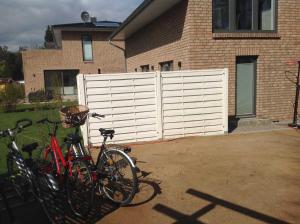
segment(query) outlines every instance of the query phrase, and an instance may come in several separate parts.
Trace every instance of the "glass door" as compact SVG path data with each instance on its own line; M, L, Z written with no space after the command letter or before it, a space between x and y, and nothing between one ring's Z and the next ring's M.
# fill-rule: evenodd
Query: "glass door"
M256 115L256 69L257 57L237 57L236 68L236 116L241 117L250 117Z

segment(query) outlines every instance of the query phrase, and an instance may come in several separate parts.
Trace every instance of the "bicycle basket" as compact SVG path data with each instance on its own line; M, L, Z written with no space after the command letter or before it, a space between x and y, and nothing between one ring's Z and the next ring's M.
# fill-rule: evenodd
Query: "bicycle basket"
M86 107L82 105L78 105L76 106L71 106L63 108L60 111L60 118L62 122L62 126L65 128L71 128L75 126L76 125L83 125L85 122L87 118L87 114L89 111L90 110Z

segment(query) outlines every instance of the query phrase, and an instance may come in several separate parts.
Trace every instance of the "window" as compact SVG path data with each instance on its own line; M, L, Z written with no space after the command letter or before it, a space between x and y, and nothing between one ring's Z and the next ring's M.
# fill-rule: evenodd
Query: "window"
M224 30L229 29L229 0L214 0L213 3L213 13L214 29L220 29Z
M275 28L275 0L259 0L259 27L257 27L261 30L274 30Z
M251 30L252 28L252 0L237 0L236 3L236 29L239 30Z
M173 69L173 61L166 61L168 62L163 62L159 63L160 65L160 70L163 71L172 71Z
M143 66L139 66L141 67L141 71L144 72L149 72L150 68L149 70L149 65L141 65Z
M50 70L48 71L44 71L45 89L47 91L51 92L55 94L70 95L76 95L77 93L77 86L76 77L79 72L79 70Z
M217 32L240 32L244 31L259 32L275 31L276 27L276 20L277 4L277 0L212 0L213 6L213 30Z
M92 43L92 37L89 35L85 35L83 36L82 37L82 44L83 56L83 60L86 61L91 61L93 60Z

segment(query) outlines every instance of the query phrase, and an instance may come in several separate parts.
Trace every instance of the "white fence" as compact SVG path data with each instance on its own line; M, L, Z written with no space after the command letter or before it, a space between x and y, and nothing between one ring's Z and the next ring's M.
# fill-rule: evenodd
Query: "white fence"
M85 125L82 129L85 143L89 142L97 146L102 141L98 129L101 128L110 128L115 129L116 133L115 137L112 142L133 142L201 135L201 136L222 134L228 131L228 69L217 69L215 70L183 71L167 72L159 72L137 73L85 75L81 74L77 76L79 103L88 106L91 112L97 112L106 116L101 120L89 117Z

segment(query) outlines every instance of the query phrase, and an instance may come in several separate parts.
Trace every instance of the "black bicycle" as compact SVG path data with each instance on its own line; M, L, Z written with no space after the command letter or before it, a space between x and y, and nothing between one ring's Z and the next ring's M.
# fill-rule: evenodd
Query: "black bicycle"
M45 161L39 160L34 160L32 157L32 152L37 149L38 145L36 142L28 145L23 146L21 150L19 148L16 142L16 135L26 128L32 125L32 121L28 119L23 119L16 122L15 128L0 131L0 138L9 137L10 141L6 148L8 148L7 161L8 178L14 189L19 197L24 200L28 199L31 192L34 197L41 205L50 222L53 223L64 223L64 215L56 209L55 202L53 205L53 199L55 199L55 192L59 190L58 184L51 174L48 173L45 165ZM25 159L22 154L22 151L28 153L29 157Z
M100 134L104 137L96 163L93 162L90 152L85 149L82 143L82 139L80 136L80 127L84 122L88 115L88 111L84 114L79 115L72 113L66 114L66 122L70 124L75 128L75 133L69 134L65 140L65 144L69 151L73 151L76 156L84 158L89 161L94 178L95 186L98 190L100 194L104 195L112 201L122 206L128 205L133 200L138 188L137 169L135 165L135 161L127 154L132 150L130 148L120 145L105 145L108 138L113 139L115 131L106 129L99 129ZM105 116L96 113L92 113L91 116L100 119Z
M4 203L5 208L8 214L9 221L10 223L14 223L15 221L14 215L13 215L11 207L10 207L6 196L4 190L5 183L4 178L1 178L0 176L0 196L2 199ZM0 215L0 224L1 222L1 213Z

